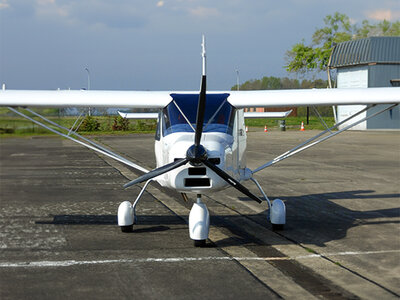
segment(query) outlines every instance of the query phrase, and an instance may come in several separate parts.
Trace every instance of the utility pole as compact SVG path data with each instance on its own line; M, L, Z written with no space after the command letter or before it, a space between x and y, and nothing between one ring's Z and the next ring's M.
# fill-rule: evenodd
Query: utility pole
M85 69L87 72L87 89L89 92L90 88L90 73L88 67L85 68ZM88 115L91 116L91 110L89 106L88 111Z
M240 84L239 77L239 71L240 70L236 69L237 81L237 89L239 92L239 82Z

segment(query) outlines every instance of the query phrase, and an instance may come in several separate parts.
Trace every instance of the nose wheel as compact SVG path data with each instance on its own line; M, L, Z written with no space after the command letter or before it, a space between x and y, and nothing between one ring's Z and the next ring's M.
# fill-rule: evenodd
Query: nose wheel
M206 246L206 241L205 239L203 240L194 240L194 245L195 247L199 247L201 248Z
M205 204L201 200L201 196L202 195L198 194L196 203L194 203L190 212L189 217L189 234L191 239L194 240L194 247L204 247L209 234L210 219L208 210Z

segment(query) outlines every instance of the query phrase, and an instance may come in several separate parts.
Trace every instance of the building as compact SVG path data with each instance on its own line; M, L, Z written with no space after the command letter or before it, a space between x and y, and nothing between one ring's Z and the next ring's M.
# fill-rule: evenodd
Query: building
M336 73L337 88L357 88L398 86L400 77L400 37L370 37L368 38L344 42L335 46L328 67L331 73ZM353 129L357 130L374 129L400 129L400 107L396 107L388 111L357 125ZM359 111L366 106L337 106L337 120L338 122ZM361 119L376 112L382 106L376 107L357 117Z

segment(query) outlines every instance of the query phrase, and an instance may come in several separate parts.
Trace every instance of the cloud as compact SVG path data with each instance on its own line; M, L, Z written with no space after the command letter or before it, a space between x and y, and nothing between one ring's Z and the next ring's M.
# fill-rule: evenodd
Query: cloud
M1 0L0 3L0 10L3 9L9 8L11 6L8 4L8 0Z
M212 17L219 16L220 14L218 10L219 9L206 7L200 6L199 6L195 8L189 8L189 13L194 16L203 18L208 17Z
M42 5L55 4L55 0L37 0L37 2L36 0L37 4Z
M36 12L37 16L41 17L45 16L53 18L64 17L69 17L70 13L68 6L62 5L57 5L54 0L39 0L37 1Z
M149 14L147 9L140 5L132 5L132 1L126 0L118 1L118 6L114 2L102 0L30 0L36 18L41 21L49 21L57 23L61 23L80 26L88 26L91 28L135 28L142 27L146 22L147 17ZM158 3L163 2L162 0Z
M389 9L385 10L380 10L370 11L366 13L367 17L374 20L381 21L385 20L390 21L395 20L400 18L400 11L393 11Z
M136 28L144 26L146 22L145 14L142 14L140 9L133 5L121 7L116 6L112 3L108 3L104 2L104 3L97 5L95 9L91 10L85 9L79 6L74 7L72 13L74 18L80 23L86 24L90 26L96 26L100 25L104 27L111 28Z

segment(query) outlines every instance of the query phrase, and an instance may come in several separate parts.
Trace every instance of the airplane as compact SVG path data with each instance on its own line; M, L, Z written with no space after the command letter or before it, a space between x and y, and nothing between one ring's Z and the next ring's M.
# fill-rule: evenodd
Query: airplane
M118 161L143 173L144 174L125 184L124 188L145 182L133 205L130 201L123 201L118 208L118 224L123 232L131 232L137 221L135 209L149 183L156 180L161 186L180 192L186 200L188 194L196 194L196 199L189 214L189 235L195 246L201 247L205 245L209 235L210 218L207 206L201 201L202 195L211 194L232 187L258 203L267 202L269 211L268 217L273 230L282 230L286 220L286 207L281 199L270 200L254 176L258 172L330 138L366 120L395 107L400 103L400 88L332 89L239 91L220 91L206 92L206 60L205 39L203 35L202 42L202 73L199 91L102 91L86 90L72 91L6 90L4 84L0 94L0 106L6 106L13 112L61 136ZM155 137L155 147L156 169L148 170L96 143L78 134L75 130L63 127L28 108L29 106L38 107L110 107L122 109L147 108L156 109L158 113L129 113L119 112L121 116L128 118L157 118L157 127ZM366 104L365 108L351 116L253 170L246 167L246 142L245 117L286 117L290 112L268 113L244 113L244 107L282 107L336 105ZM262 198L250 191L243 183L250 180L256 185L261 194ZM354 121L354 118L379 104L383 104L378 111ZM24 109L42 120L35 119L22 112ZM342 125L342 129L334 131Z

